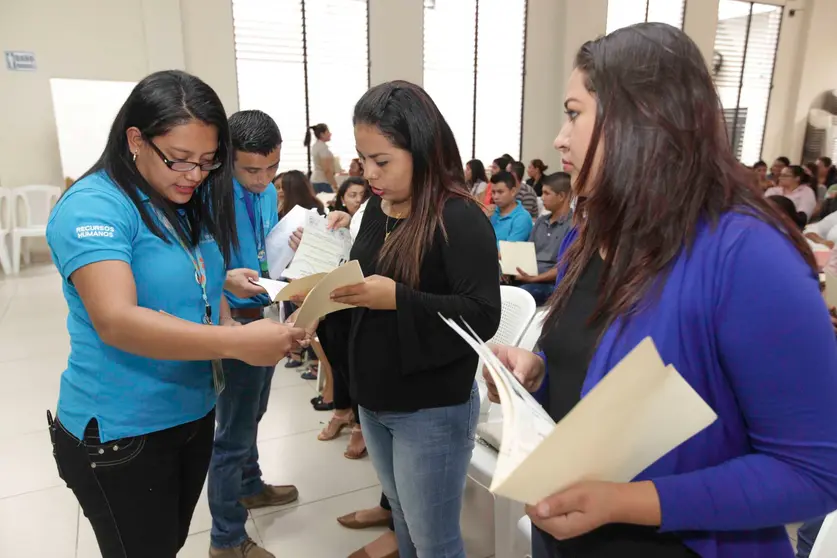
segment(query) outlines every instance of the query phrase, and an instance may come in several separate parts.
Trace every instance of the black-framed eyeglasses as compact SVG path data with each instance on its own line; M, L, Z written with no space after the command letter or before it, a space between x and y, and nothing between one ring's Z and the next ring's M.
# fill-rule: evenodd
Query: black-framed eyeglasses
M209 163L202 163L187 161L170 161L159 148L149 138L145 138L147 142L170 170L177 172L189 172L198 167L204 172L208 172L216 170L222 166L222 162L217 160Z

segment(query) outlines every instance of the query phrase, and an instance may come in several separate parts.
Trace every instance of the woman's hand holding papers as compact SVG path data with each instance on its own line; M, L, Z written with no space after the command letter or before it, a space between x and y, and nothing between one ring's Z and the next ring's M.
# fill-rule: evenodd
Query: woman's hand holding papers
M585 481L545 499L536 506L527 506L526 511L534 525L559 540L575 538L607 524L617 523L650 526L659 526L661 522L661 508L658 493L653 483L649 481L626 483L613 483L597 481Z
M335 289L331 294L331 300L353 306L362 307L378 310L396 310L396 283L392 279L382 276L374 275L366 278L364 282L356 285L352 285Z
M230 344L231 348L229 358L240 360L254 366L273 366L283 358L293 349L295 344L304 339L308 335L305 330L288 326L269 319L262 319L240 327L231 328L230 335L234 331L236 335L235 342Z
M342 228L349 228L351 221L351 216L347 213L340 211L331 211L326 218L326 228L329 230L336 230ZM297 251L301 242L304 231L303 226L296 229L289 238L288 244L295 253Z
M297 345L302 348L306 348L310 345L311 341L315 335L320 321L318 320L305 328L305 336L301 339L297 340ZM301 308L297 308L284 322L286 326L293 328Z
M545 375L545 363L539 356L521 348L491 344L490 348L503 364L517 379L525 389L531 393L539 390ZM483 374L488 392L489 399L496 404L500 402L496 386L487 368L483 367Z
M327 230L334 230L342 228L349 228L352 218L348 213L340 211L331 211L327 217Z

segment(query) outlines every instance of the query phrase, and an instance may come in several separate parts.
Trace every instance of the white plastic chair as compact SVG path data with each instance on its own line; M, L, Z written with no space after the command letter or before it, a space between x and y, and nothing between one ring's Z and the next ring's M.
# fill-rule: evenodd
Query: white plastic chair
M12 213L14 214L15 224L12 229L12 274L19 274L21 256L27 265L30 261L30 248L28 240L24 246L23 240L29 238L46 237L46 228L50 213L61 194L61 187L45 185L30 185L12 189L11 193L12 199Z
M490 341L495 343L513 346L517 346L532 321L537 309L535 300L528 292L518 287L508 286L501 286L501 294L502 308L500 325L495 335ZM522 505L500 497L494 497L495 555L499 558L510 558L514 526L509 523L510 518L520 516ZM497 460L497 452L479 443L475 448L469 466L468 477L487 488L493 477ZM491 404L487 397L487 389L482 379L482 361L479 362L477 373L477 378L481 396L480 410L481 420L487 419Z
M537 308L534 298L526 291L518 287L504 285L500 287L502 308L501 313L501 321L496 334L488 341L493 343L513 346L517 346L532 320ZM480 359L476 376L481 398L480 415L482 420L486 419L490 407L490 403L487 398L487 389L484 384L482 372L483 363Z
M828 514L825 519L820 529L810 554L808 558L832 558L837 556L837 511Z
M517 535L515 543L515 551L514 556L517 558L523 556L527 558L531 558L531 531L532 527L530 518L525 515L517 522Z
M0 188L0 269L7 275L12 274L12 268L7 238L13 227L12 197L9 189L5 188Z
M522 336L517 346L530 351L534 350L540 338L544 321L548 312L548 308L540 308L535 314L528 327Z

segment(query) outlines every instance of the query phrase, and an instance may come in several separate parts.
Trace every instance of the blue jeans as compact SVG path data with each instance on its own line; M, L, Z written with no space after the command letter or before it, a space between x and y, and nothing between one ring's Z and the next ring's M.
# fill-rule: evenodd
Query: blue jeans
M825 517L821 517L816 519L806 522L798 529L797 538L797 558L808 558L818 534L822 526Z
M520 285L521 288L531 294L535 300L537 306L544 306L554 290L555 286L553 283L529 283Z
M332 186L328 183L313 183L312 186L316 194L323 193L334 193Z
M238 546L248 538L244 527L249 515L239 499L260 494L264 487L258 461L257 436L258 424L267 409L271 383L274 372L274 367L254 367L240 361L224 360L226 387L218 398L216 406L216 428L213 452L208 475L208 498L212 518L211 543L215 548L226 548Z
M479 414L479 392L475 384L468 401L459 405L421 410L413 412L374 412L361 407L360 416L366 444L384 492L391 505L400 558L466 558L460 527L460 516L468 466L473 452L476 426Z

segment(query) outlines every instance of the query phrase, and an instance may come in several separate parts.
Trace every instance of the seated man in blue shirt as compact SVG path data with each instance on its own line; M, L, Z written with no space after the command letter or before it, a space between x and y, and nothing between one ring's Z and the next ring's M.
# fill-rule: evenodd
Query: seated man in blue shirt
M523 242L528 241L533 225L532 218L516 198L517 190L515 178L509 173L504 170L492 175L490 179L492 186L492 193L495 209L490 219L494 229L497 241Z
M557 256L564 239L571 227L572 213L570 208L571 196L570 175L563 172L557 172L543 178L542 183L543 188L542 195L544 207L550 214L539 217L535 223L529 239L535 246L538 269L538 275L532 276L518 268L518 281L521 287L533 296L538 306L544 305L554 290L557 274Z
M274 486L263 483L258 462L257 437L258 423L266 411L274 367L256 367L237 360L225 360L226 386L217 399L215 443L208 476L208 496L212 519L210 558L274 558L273 554L257 546L249 537L245 529L249 509L288 504L299 497L295 486ZM269 276L264 241L278 221L276 189L272 182L278 168L282 139L278 127L272 118L261 111L249 110L233 114L229 120L234 156L235 219L240 246L232 255L231 267L259 270L262 277ZM271 302L266 294L243 300L225 291L235 325L264 319L264 308Z

